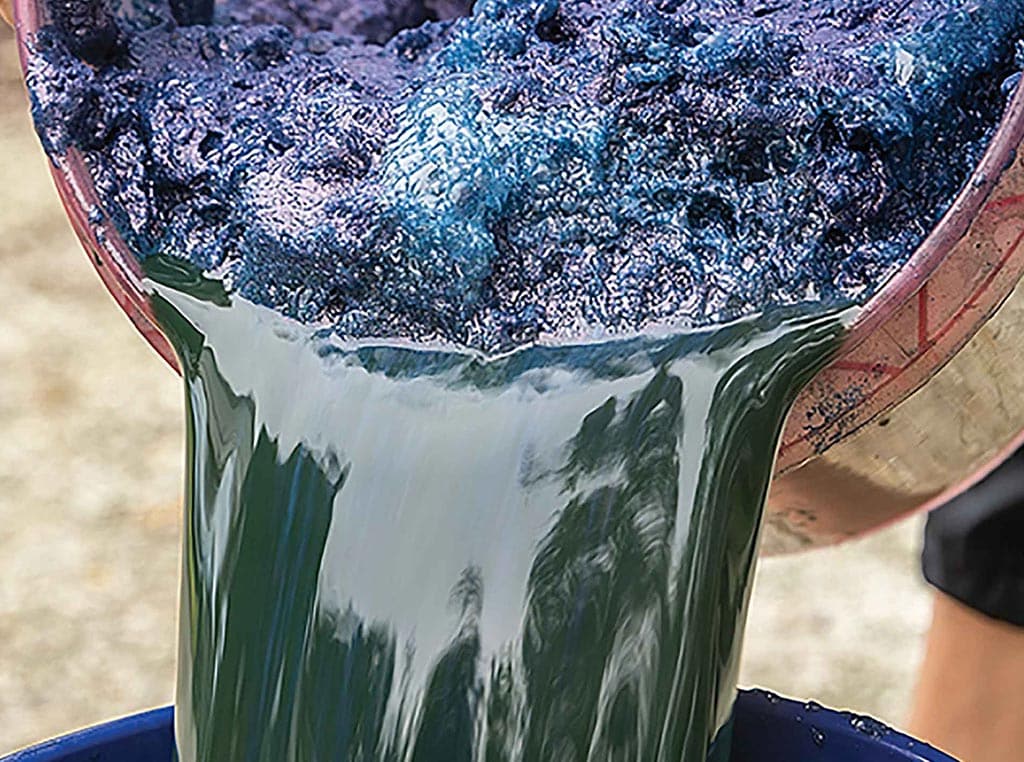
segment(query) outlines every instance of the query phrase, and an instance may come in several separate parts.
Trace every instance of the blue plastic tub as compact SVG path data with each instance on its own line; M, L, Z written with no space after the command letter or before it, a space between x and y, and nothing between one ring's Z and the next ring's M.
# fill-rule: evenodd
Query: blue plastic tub
M731 762L950 762L957 762L953 758L891 729L869 718L825 709L813 703L802 704L757 691L741 692L736 708ZM6 757L1 762L170 762L172 758L172 709L164 708L125 718L74 733Z

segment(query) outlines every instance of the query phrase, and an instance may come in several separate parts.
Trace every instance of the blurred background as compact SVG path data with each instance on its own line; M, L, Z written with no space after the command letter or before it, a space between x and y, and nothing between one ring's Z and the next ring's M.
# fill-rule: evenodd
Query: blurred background
M180 512L183 464L182 395L177 378L135 332L102 287L67 225L30 123L11 30L0 23L0 323L0 753L77 727L172 701ZM929 598L918 567L921 519L910 520L869 538L834 549L761 563L747 630L742 683L869 714L899 726L907 709L930 615Z

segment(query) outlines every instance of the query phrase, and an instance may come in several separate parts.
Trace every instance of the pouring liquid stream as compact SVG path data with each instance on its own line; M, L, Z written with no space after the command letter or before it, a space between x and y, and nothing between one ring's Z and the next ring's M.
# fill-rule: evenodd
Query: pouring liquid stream
M768 316L701 331L561 347L533 347L500 357L410 346L331 341L235 297L174 260L150 261L155 312L180 356L188 396L188 476L176 724L178 757L182 762L352 760L431 762L702 761L728 758L728 727L762 508L784 418L795 395L836 350L853 311L824 310Z

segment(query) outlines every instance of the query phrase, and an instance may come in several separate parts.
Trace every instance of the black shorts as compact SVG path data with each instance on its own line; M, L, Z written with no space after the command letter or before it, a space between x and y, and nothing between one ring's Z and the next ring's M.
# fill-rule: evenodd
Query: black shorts
M1023 447L982 481L929 515L926 524L922 562L924 576L935 587L981 613L1020 626L1024 626L1024 449Z

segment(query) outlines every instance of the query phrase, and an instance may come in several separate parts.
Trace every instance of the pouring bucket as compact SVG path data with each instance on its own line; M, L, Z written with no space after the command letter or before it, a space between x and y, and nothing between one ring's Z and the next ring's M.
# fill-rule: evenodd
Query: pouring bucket
M1018 86L998 129L968 183L919 249L864 308L837 357L804 391L790 416L778 457L775 481L769 498L763 549L770 554L836 542L868 531L912 511L934 507L980 478L1020 443L1024 422L1024 286L1024 156L1016 153L1024 135L1024 87ZM109 222L90 223L90 212L100 205L81 155L71 150L51 163L55 183L73 226L109 291L152 346L174 367L177 360L154 320L140 269ZM13 0L23 68L32 55L33 34L46 20L45 0Z
M802 704L757 691L742 691L735 705L731 762L956 762L953 758L866 717L824 709L814 704ZM171 708L163 708L125 718L77 732L3 758L0 762L171 762L173 753L173 717Z

